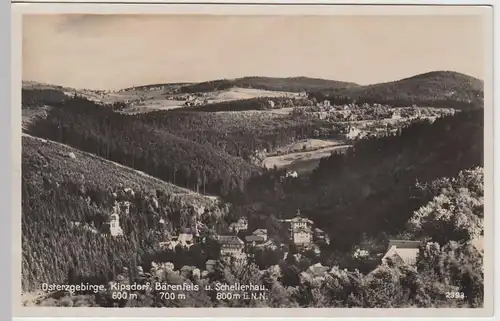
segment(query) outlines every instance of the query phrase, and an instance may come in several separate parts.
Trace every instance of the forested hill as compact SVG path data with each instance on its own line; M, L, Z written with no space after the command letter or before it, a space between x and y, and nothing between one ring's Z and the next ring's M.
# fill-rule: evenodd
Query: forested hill
M353 101L360 103L376 103L387 104L397 106L410 106L414 104L418 106L448 107L462 109L466 109L478 107L482 107L483 103L484 88L484 83L482 80L460 73L449 71L434 71L395 81L370 85L336 89L323 91L319 90L311 94L318 99L327 99L334 103L349 103Z
M40 107L46 105L50 105L62 102L68 98L65 94L65 91L73 91L75 90L60 86L44 84L36 82L27 81L23 81L22 86L22 108L36 107Z
M428 196L417 195L416 182L429 182L440 177L455 177L460 170L483 165L483 109L462 112L437 120L433 123L423 122L412 125L402 130L402 135L359 141L350 152L344 155L335 155L322 159L309 182L296 185L284 185L281 191L275 189L277 185L270 181L267 186L262 182L256 185L263 201L274 206L269 209L270 214L283 213L293 213L298 208L307 216L329 231L334 246L348 248L357 242L363 233L374 235L381 233L397 233L403 230L408 219L414 211L428 202Z
M74 98L52 108L46 117L34 120L27 130L30 135L51 139L94 154L135 169L143 171L162 180L200 192L226 195L232 190L243 190L244 181L260 170L257 166L251 165L242 159L208 143L200 143L172 132L164 124L143 121L138 117L116 113L111 108L102 106L83 98Z
M328 90L336 88L349 88L358 86L357 84L348 82L339 81L304 77L291 77L287 78L265 77L242 77L244 78L230 79L225 79L203 82L182 87L179 90L186 93L202 92L206 92L219 90L223 90L235 87L249 88L276 91L299 92L305 92L317 90Z
M205 209L200 220L215 226L224 218L228 210L213 199L161 181L128 168L123 167L103 159L51 141L25 136L22 140L22 254L23 291L40 290L41 283L45 282L62 284L68 281L68 272L72 269L83 276L95 276L112 277L116 268L135 267L147 251L154 251L157 244L165 239L165 232L181 226L189 226L193 215L193 207ZM114 200L130 202L130 213L121 215L120 220L126 238L104 238L101 229L110 216ZM162 218L166 224L161 223Z

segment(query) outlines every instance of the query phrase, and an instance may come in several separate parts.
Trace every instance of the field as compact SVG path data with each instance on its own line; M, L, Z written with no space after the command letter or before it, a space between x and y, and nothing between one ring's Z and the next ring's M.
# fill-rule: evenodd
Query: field
M276 153L272 154L267 156L276 156L290 153L312 151L317 150L344 144L344 142L339 140L332 140L310 139L301 140L296 142L292 144L287 145L277 149Z
M287 168L287 170L293 170L299 173L305 173L310 172L317 167L321 158L330 156L332 152L346 150L350 145L341 144L343 145L335 144L334 146L330 145L329 147L319 148L318 149L304 152L292 152L285 155L271 156L264 159L263 166L267 168L272 168L275 166L278 168ZM313 140L318 145L329 143L325 141L321 141L321 144L317 143L320 140ZM309 142L308 143L313 146L313 143Z
M268 112L270 113L280 115L287 115L291 113L293 111L294 107L289 107L291 108L287 108L273 109Z
M206 97L209 103L212 103L224 101L230 101L235 100L248 99L260 97L297 97L299 94L291 92L274 91L248 88L241 88L235 87L226 90L215 92L208 92Z
M185 107L185 103L188 98L188 94L179 95L173 94L166 94L164 90L158 89L152 89L150 90L129 90L121 92L108 93L104 94L85 93L84 96L92 100L106 103L127 102L128 106L120 111L126 113L142 113L154 110L166 110ZM240 88L237 87L229 89L204 93L199 99L204 100L209 104L230 101L249 99L261 97L296 97L300 94L289 92L284 92L247 88Z

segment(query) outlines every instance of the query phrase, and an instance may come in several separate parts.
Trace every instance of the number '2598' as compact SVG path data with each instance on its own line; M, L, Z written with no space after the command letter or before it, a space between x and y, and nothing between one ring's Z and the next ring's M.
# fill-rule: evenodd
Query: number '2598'
M464 292L446 292L446 294L445 294L447 299L464 299L465 297L465 296Z

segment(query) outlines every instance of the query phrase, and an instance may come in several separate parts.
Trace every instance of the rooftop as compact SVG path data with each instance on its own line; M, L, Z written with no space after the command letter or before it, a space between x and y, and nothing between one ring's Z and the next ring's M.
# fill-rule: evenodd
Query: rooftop
M248 242L262 242L266 240L261 236L255 235L248 235L250 236L246 236L245 239Z
M191 271L197 268L196 266L191 266L185 265L179 270L184 271Z
M389 242L387 250L388 250L394 246L399 249L407 248L408 249L418 249L422 243L420 241L406 240L389 240Z
M255 235L262 234L266 234L267 236L267 229L257 229L251 234Z
M232 235L222 235L218 237L218 242L221 244L227 244L240 245L244 245L244 243L239 237Z
M306 271L306 273L316 276L322 276L330 270L330 267L321 265L320 263L316 263L318 264L311 265Z
M419 249L417 248L398 248L392 247L386 254L382 259L383 262L386 258L398 258L402 260L406 265L411 265L415 264L419 253Z

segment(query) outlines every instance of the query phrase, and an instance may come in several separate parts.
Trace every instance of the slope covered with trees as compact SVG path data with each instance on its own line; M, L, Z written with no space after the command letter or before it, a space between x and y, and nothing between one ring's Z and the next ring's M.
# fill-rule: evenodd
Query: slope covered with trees
M57 104L69 98L62 91L54 89L26 89L22 88L22 107L25 108L41 107L46 105L50 105Z
M112 109L98 105L85 99L75 98L69 102L54 108L50 111L47 117L34 121L28 130L30 134L61 142L119 163L142 171L169 182L195 190L225 195L232 190L242 190L244 181L257 172L258 168L244 161L208 144L200 144L179 136L174 135L162 127L140 121L138 117L115 113Z
M27 130L31 134L73 146L81 151L49 141L24 136L22 166L23 290L34 290L43 282L66 284L86 280L94 284L104 284L109 280L199 284L202 291L187 291L184 300L165 300L158 291L143 292L133 300L112 300L110 293L82 293L50 303L57 305L124 306L217 307L478 307L482 305L484 290L482 254L469 244L471 240L481 236L483 231L483 192L484 112L479 106L483 99L472 99L477 90L482 95L482 85L467 76L438 71L391 83L337 90L331 97L350 101L358 99L386 100L390 104L434 104L450 107L463 107L464 111L433 121L420 121L400 130L397 135L359 140L348 152L324 158L310 177L285 178L286 169L262 170L250 161L256 150L271 150L299 139L314 136L320 131L327 135L336 135L336 126L324 121L303 116L274 115L260 112L157 111L140 115L127 115L78 97L55 104L46 116L31 123ZM177 270L187 264L203 270L206 258L216 258L217 246L195 244L189 249L159 250L158 245L174 228L192 226L194 217L219 232L227 231L227 221L249 214L249 224L267 229L273 240L281 231L275 220L295 214L298 209L330 235L331 243L316 257L294 258L291 248L285 260L282 252L259 253L242 264L216 265L215 271L201 276ZM353 246L362 241L395 235L432 242L423 247L414 267L391 263L366 273L353 270L359 266L352 257ZM206 285L216 282L266 285L269 290L269 300L218 300L213 291L204 291ZM112 238L100 231L116 200L130 202L130 212L120 218L125 237ZM317 261L327 262L330 269L323 278L307 275L306 269ZM231 196L232 208L192 191ZM461 300L445 298L447 292L465 293ZM222 82L197 89L202 90L234 84ZM133 169L141 170L173 185L139 173ZM138 274L136 266L140 266L150 274ZM128 166L124 168L103 158Z
M316 78L300 77L279 78L273 77L242 77L244 78L215 80L188 85L180 88L179 91L184 93L207 92L219 90L223 90L235 87L249 88L276 91L299 92L303 92L317 90L329 90L337 88L346 88L359 86L357 84L353 83L331 80L320 79Z
M370 85L321 91L321 90L311 93L312 96L318 99L327 99L336 104L342 104L354 101L361 104L366 103L373 103L386 104L399 107L415 105L464 109L482 107L483 99L483 81L470 76L455 72L447 71L434 71L395 81Z
M338 133L337 127L322 120L305 117L297 117L258 112L223 112L219 113L201 112L191 112L180 110L178 111L161 111L148 113L138 116L142 121L165 129L175 135L203 144L210 144L232 155L248 160L256 151L265 149L270 151L298 140L321 134L334 136Z
M65 93L65 91L74 91L74 89L53 85L38 83L39 82L22 81L22 95L21 99L23 108L32 108L39 107L56 104L64 101L69 98Z
M363 235L375 236L383 232L394 235L404 231L408 220L415 210L429 201L429 195L418 193L416 181L425 183L441 177L455 177L461 170L483 165L483 112L479 109L445 117L432 123L424 121L403 129L400 135L358 141L348 153L336 154L322 160L310 179L291 180L280 183L281 174L270 173L266 176L255 178L249 185L247 190L252 203L266 203L266 212L270 215L290 215L300 208L303 214L325 228L330 235L333 246L344 250L357 243Z
M164 241L167 233L181 226L190 226L194 217L200 214L196 209L203 208L204 212L199 220L212 225L225 224L224 219L228 209L217 201L185 189L171 185L102 159L56 143L30 137L22 137L22 257L23 291L38 290L43 282L65 284L71 271L84 278L93 278L97 283L113 279L118 271L126 267L135 267L151 253L155 253L159 242ZM115 201L130 201L130 213L121 215L120 220L125 237L112 238L102 232L103 225L108 219Z
M137 115L126 115L117 113L111 108L77 97L58 105L50 110L46 116L33 120L28 129L29 134L61 142L136 169L144 171L163 180L201 192L226 196L231 191L238 193L243 191L246 180L262 171L259 166L253 165L255 152L262 150L271 150L297 140L314 136L320 132L324 135L335 135L337 131L333 125L321 120L283 115L274 115L259 113L213 113L181 111L160 111Z

